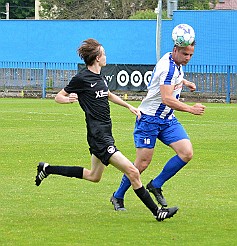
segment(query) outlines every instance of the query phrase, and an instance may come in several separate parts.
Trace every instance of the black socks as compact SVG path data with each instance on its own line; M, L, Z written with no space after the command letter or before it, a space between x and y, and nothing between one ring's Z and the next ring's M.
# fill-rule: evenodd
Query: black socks
M85 168L78 166L50 166L49 164L49 166L45 168L46 173L49 174L53 174L60 175L68 177L73 177L81 179L83 178L83 169Z
M157 216L158 207L151 197L149 193L144 187L143 185L141 188L134 190L136 194L146 206L153 214L155 216Z

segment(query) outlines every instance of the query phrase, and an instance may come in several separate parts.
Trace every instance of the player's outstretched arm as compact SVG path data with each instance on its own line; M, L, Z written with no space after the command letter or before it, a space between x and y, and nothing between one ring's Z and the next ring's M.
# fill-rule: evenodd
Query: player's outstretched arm
M78 97L76 93L70 93L70 94L68 93L63 89L56 95L55 100L58 104L59 103L63 104L76 102L78 101Z
M174 86L170 85L161 85L160 88L162 100L162 103L166 105L175 110L186 112L188 112L195 115L202 115L204 112L206 107L200 103L196 103L195 105L191 106L179 101L179 100L174 97L173 97L172 93L173 93Z
M195 83L189 81L185 79L183 79L183 84L190 89L191 93L192 92L196 90L196 86Z
M134 107L121 99L121 98L114 94L110 92L109 91L108 97L109 101L113 102L114 103L127 108L134 114L138 116L139 119L141 115L140 110Z
M204 113L206 106L205 106L200 103L197 103L192 106L190 107L192 108L191 113L196 115L200 115L204 114Z

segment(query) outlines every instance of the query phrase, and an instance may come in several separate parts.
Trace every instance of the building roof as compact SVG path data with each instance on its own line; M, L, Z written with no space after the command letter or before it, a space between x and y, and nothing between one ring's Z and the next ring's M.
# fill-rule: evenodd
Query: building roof
M215 9L224 10L232 10L230 9L234 10L232 9L236 10L235 9L237 10L237 0L217 0L217 5L216 3Z

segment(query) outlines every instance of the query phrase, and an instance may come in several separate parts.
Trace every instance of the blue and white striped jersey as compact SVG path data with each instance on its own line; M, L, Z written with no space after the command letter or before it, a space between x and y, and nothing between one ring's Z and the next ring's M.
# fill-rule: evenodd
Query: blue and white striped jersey
M146 115L157 116L163 119L172 119L174 116L174 110L162 103L160 91L160 85L174 85L173 96L177 99L179 99L182 88L183 82L182 82L184 74L182 69L182 65L177 66L172 58L172 54L169 52L164 55L158 62L155 67L152 74L151 79L147 87L148 91L147 95L142 101L139 107L140 111Z

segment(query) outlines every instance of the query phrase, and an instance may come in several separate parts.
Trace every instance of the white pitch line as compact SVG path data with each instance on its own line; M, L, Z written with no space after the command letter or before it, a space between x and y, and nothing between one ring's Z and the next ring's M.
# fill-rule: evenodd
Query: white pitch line
M9 113L7 114L12 113L16 114L14 113L25 114L31 114L46 115L58 115L71 116L75 114L69 114L55 113L39 112L35 112L29 111L31 112L19 111L2 111L1 109L1 113Z

